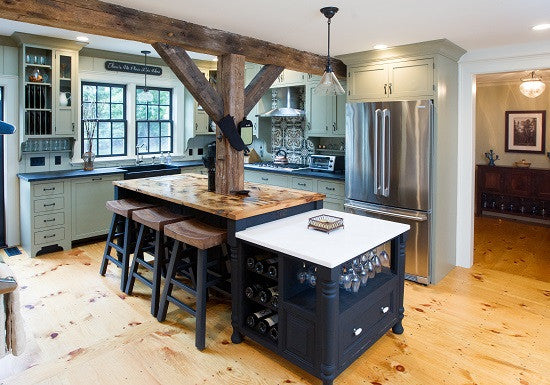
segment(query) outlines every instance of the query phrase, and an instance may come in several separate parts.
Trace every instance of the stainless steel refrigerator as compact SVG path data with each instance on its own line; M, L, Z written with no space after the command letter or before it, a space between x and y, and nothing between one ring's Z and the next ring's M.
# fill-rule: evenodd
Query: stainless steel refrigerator
M365 103L347 103L346 108L346 198L345 207L348 212L409 224L411 228L406 247L406 278L427 285L430 280L430 226L431 220L430 175L433 117L433 102L429 100Z

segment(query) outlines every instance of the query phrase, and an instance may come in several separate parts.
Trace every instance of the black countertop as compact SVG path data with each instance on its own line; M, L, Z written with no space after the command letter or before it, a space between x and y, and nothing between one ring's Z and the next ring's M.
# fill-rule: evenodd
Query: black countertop
M24 173L16 174L20 179L31 182L61 179L65 179L86 177L113 174L122 174L126 171L121 168L115 167L111 167L97 168L91 171L84 171L83 169L73 170L52 171L48 172ZM172 165L183 168L189 167L202 166L202 161L196 160L198 161L182 161L172 162Z
M267 172L281 174L285 174L295 176L299 176L325 179L341 181L345 181L345 176L344 172L336 172L314 171L307 169L293 170L291 171L278 168L260 167L249 164L244 165L245 170L257 171L262 172Z

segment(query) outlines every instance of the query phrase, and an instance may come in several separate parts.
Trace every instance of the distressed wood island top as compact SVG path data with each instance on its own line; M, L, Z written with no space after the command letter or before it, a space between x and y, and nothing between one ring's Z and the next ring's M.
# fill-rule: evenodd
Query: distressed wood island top
M245 196L216 194L207 190L207 176L196 174L178 174L157 177L118 181L113 182L115 186L144 194L213 214L233 220L238 220L324 199L324 194L253 183L245 183L245 189L250 190L249 195Z

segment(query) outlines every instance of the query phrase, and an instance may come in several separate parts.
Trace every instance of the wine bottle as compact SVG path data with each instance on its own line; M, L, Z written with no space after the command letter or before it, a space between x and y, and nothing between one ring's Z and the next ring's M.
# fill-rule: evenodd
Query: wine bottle
M273 296L278 296L278 289L277 285L272 287L266 288L263 290L259 292L259 298L260 302L264 303L264 304L269 302L271 300Z
M264 309L249 315L246 319L246 323L248 327L253 328L255 327L257 323L265 318L270 316L274 314L273 313L272 311L268 309Z
M278 324L278 314L274 314L271 316L269 316L258 321L258 331L263 334L267 333L268 330L272 327Z
M258 295L258 294L264 290L264 286L260 284L251 284L245 288L245 294L247 298L253 298Z
M278 326L276 325L274 326L272 326L269 330L269 335L272 340L276 342L278 339Z
M270 265L276 264L277 263L277 259L275 258L268 258L270 259L261 260L256 262L255 268L256 272L262 274L265 272L267 272L267 267Z
M248 257L246 260L246 265L248 269L253 270L255 269L256 259L253 257Z
M267 273L270 277L275 278L277 278L278 271L277 264L272 264L268 266Z
M276 309L278 308L278 297L279 299L278 293L277 295L273 295L270 302L271 307L272 307Z

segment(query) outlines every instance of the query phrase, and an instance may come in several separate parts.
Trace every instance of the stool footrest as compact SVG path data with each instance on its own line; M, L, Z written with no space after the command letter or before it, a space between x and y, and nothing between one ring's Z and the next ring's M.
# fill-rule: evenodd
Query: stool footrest
M134 274L133 276L144 284L150 288L154 287L152 281L146 278L139 274Z
M167 300L173 303L179 307L183 310L187 312L193 316L196 316L196 310L187 305L181 301L172 296L167 296Z
M174 279L172 279L171 282L174 285L192 295L196 296L197 293L196 290L185 284Z
M122 266L122 262L117 259L117 258L110 255L104 255L104 258L108 259L110 261L116 265L117 267L121 268Z
M108 242L110 243L108 245L113 248L118 252L120 253L124 253L124 248L112 242Z

